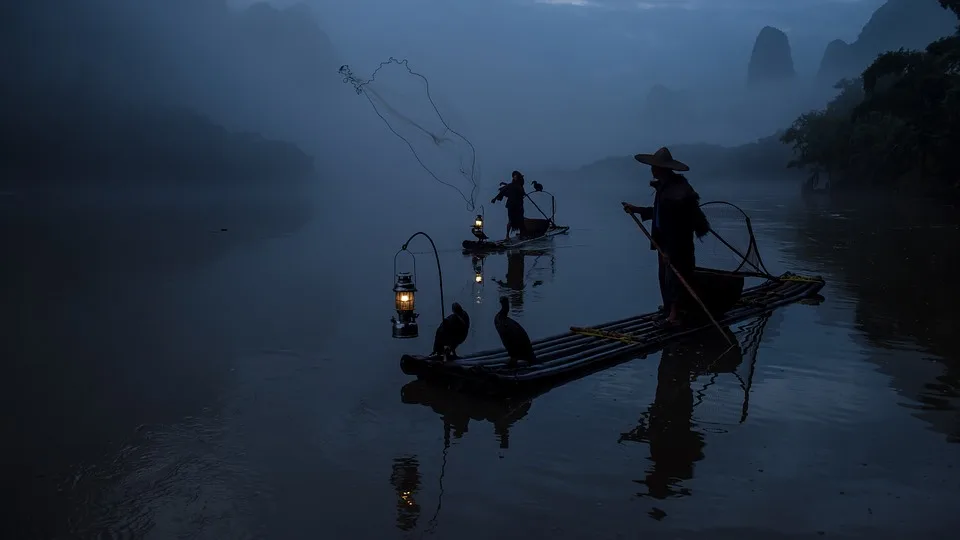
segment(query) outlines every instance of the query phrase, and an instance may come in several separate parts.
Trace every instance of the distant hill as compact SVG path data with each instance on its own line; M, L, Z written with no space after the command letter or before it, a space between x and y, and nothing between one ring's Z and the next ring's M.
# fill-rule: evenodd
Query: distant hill
M708 144L681 144L668 146L675 158L689 165L693 174L722 175L736 174L747 177L796 175L796 171L790 171L785 167L792 155L790 148L780 143L778 135L763 138L753 143L732 147ZM611 175L617 176L635 174L641 165L631 156L611 156L580 167L577 172L581 173Z
M956 27L956 18L950 11L943 9L937 0L889 0L876 10L862 29L857 39L849 44L839 39L828 43L821 61L817 77L821 83L831 85L843 78L855 77L871 63L880 53L901 48L922 49L930 42L953 33Z
M759 33L754 44L748 65L748 84L752 86L765 83L789 81L795 78L796 74L791 49L787 35L782 31L774 27L766 26Z
M702 134L719 124L733 133L741 127L739 120L763 118L768 125L782 126L806 110L822 107L825 101L836 95L833 85L841 79L856 77L882 52L904 48L923 49L931 41L956 31L956 15L943 8L937 0L889 0L876 10L852 45L836 39L827 45L816 81L806 81L796 76L789 40L781 30L768 26L759 31L748 65L748 80L742 92L742 100L728 107L727 115L714 119L718 111L705 112L696 105L705 101L687 91L656 85L649 91L642 109L642 116L645 121L658 120L665 126L660 135L667 140L689 140L692 131ZM778 133L744 145L731 147L709 144L669 144L673 154L697 171L712 174L766 175L781 177L796 175L785 167L794 157L791 150L780 142ZM613 156L582 166L579 171L606 172L616 174L636 172L637 163L629 156ZM762 130L768 134L773 127Z
M1 99L9 106L0 125L0 188L20 188L41 185L104 185L144 182L164 184L230 185L276 181L282 184L303 179L313 173L313 159L291 143L267 140L255 134L233 133L192 111L137 104L110 102L97 97L49 93L45 95L11 96L8 91Z
M311 173L314 160L294 144L271 139L294 139L322 146L325 127L321 111L337 109L325 100L320 65L329 65L332 78L336 64L333 47L311 13L303 6L281 10L260 2L241 12L228 9L226 0L141 0L134 5L126 0L92 0L63 4L54 0L12 1L0 11L0 46L4 51L5 68L0 74L0 168L4 184L109 183L117 179L166 183L197 182L207 184L261 181L285 182ZM266 133L268 138L241 132Z

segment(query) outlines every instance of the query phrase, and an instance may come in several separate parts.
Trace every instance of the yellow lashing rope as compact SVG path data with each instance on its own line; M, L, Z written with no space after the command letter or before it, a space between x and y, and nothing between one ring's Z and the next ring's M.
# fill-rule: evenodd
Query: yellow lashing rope
M575 334L619 341L628 344L644 344L646 342L630 334L609 331L586 327L571 326L570 331ZM820 277L811 277L794 274L788 272L777 278L782 281L787 281L811 283L823 283L824 280ZM764 302L758 299L745 302L741 301L741 305L758 305L762 306ZM798 303L819 303L819 299L800 299Z
M573 333L582 335L614 340L629 344L642 344L646 342L638 339L636 337L630 334L609 331L591 328L571 326L569 330Z
M822 283L824 280L820 277L812 277L804 276L788 273L787 273L777 278L782 281L804 282L811 283Z

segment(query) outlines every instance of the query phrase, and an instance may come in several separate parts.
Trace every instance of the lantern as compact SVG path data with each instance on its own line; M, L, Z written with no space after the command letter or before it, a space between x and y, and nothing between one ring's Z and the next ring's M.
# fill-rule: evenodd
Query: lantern
M473 235L478 239L482 241L487 238L483 230L484 223L482 215L478 214L475 218L474 224L471 229Z
M414 338L418 336L418 325L416 321L419 315L415 311L415 294L417 290L413 275L408 272L399 272L396 276L396 280L393 290L395 294L395 306L397 317L391 317L393 337L399 339Z

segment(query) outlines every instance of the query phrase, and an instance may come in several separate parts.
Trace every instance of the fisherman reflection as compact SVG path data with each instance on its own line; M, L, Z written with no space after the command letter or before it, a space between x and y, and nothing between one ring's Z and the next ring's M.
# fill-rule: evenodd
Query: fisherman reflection
M525 259L526 255L522 252L507 253L507 268L505 280L493 279L499 286L502 292L510 299L510 303L516 313L521 312L523 307L524 293L526 286L526 276ZM541 280L533 281L532 287L536 287L543 284Z
M392 471L390 481L397 494L397 527L404 531L410 531L416 528L420 513L420 505L416 502L415 497L420 488L421 482L421 476L419 472L419 464L417 458L412 456L405 456L393 459Z
M510 300L510 304L514 308L514 312L521 312L523 308L523 293L525 286L525 258L522 252L520 253L507 253L507 269L504 281L494 278L493 281L498 284L501 290Z
M664 348L658 368L658 378L654 401L642 417L638 426L628 433L621 434L619 441L643 442L649 444L651 466L648 470L645 479L634 482L647 485L648 493L639 495L659 499L691 495L689 489L677 486L683 482L693 478L695 462L704 458L703 450L705 446L703 435L695 429L693 414L695 398L691 380L696 374L706 372L726 372L735 370L742 360L742 351L737 344L732 350L721 334L708 337L704 333L703 338L708 341L674 343Z
M458 439L467 433L470 420L485 421L491 423L501 449L509 449L509 430L515 423L527 415L532 404L532 399L486 399L469 395L444 386L429 383L422 380L415 380L405 385L401 390L401 401L405 404L415 404L427 406L440 416L444 426L444 442L448 445L451 437Z

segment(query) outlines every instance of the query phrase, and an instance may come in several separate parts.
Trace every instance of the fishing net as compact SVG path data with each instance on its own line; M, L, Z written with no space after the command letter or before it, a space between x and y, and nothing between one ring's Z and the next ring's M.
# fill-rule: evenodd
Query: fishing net
M767 278L772 277L762 261L749 216L737 206L723 201L711 201L700 205L711 226L710 232L701 239L701 243L697 247L697 264L701 267L740 273L747 277L756 277Z
M339 70L344 82L353 86L357 93L368 100L374 111L390 131L404 142L418 163L432 179L457 191L466 203L469 211L475 211L480 171L474 146L467 138L450 125L447 118L433 98L428 79L410 68L407 60L398 60L392 57L381 63L368 78L362 79L353 73L348 65L343 65Z

